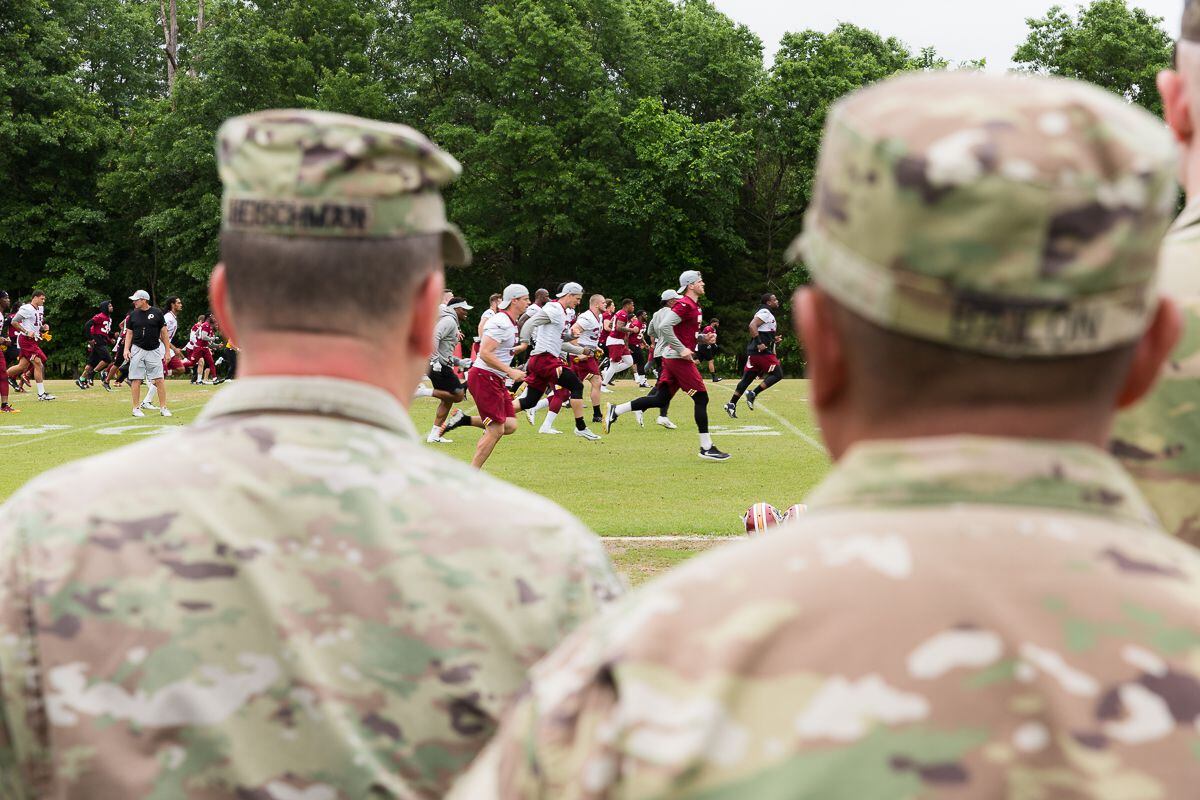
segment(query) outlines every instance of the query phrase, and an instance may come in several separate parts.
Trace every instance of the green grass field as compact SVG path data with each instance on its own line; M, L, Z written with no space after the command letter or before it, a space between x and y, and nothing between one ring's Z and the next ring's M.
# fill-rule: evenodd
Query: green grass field
M781 509L801 500L829 468L808 406L806 381L787 380L772 388L753 412L740 405L738 420L729 419L719 406L730 396L734 383L728 380L711 386L710 423L715 443L734 457L724 463L700 460L691 400L680 395L672 405L670 417L680 428L671 432L654 424L654 412L647 413L645 428L638 427L632 414L626 415L601 442L588 442L570 434L574 424L567 409L556 422L561 436L537 435L521 415L517 434L503 439L485 468L490 473L551 498L578 516L604 537L702 536L699 542L611 540L608 545L616 565L635 583L670 567L725 537L741 533L740 513L762 499ZM0 455L10 466L0 474L0 499L5 499L35 474L73 460L137 441L189 423L219 387L197 387L176 379L168 383L173 419L150 413L142 420L129 416L129 391L122 386L109 395L99 385L83 392L68 381L47 382L58 401L38 402L33 394L11 395L21 414L0 416ZM450 434L453 444L436 446L452 456L469 462L480 432L466 427ZM436 401L417 398L410 411L422 436L431 427ZM605 401L622 402L645 393L625 379Z

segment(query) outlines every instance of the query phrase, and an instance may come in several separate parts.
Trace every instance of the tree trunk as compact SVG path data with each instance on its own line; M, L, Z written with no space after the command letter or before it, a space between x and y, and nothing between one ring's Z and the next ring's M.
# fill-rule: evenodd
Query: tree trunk
M167 59L167 77L169 94L173 97L175 85L175 80L178 67L178 60L177 56L178 48L177 0L169 0L169 11L164 5L163 0L159 0L160 6L160 21L163 29L166 55Z
M197 34L202 33L205 25L204 15L205 7L205 0L198 0L196 27ZM188 70L188 75L194 79L197 73L195 66L196 58L193 53L192 64Z

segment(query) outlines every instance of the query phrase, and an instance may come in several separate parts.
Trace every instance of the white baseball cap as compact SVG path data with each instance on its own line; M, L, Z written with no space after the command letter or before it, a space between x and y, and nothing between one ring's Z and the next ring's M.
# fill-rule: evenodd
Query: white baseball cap
M451 310L461 308L465 310L471 310L474 308L464 298L452 297L446 307Z
M528 297L529 291L526 287L520 284L510 284L503 290L502 297L498 305L499 309L504 310L508 308L512 301L524 297Z
M663 291L660 298L663 303L669 300L676 300L680 298L680 296L678 292L672 289L667 290Z
M575 294L582 295L584 290L580 284L573 282L569 282L564 284L562 288L557 295L558 299L566 296Z
M143 300L148 301L151 299L149 293L144 290L137 290L134 294L129 297L129 299L134 301Z
M684 292L687 288L689 286L703 279L700 272L695 270L689 270L681 273L679 280L680 285L679 292Z

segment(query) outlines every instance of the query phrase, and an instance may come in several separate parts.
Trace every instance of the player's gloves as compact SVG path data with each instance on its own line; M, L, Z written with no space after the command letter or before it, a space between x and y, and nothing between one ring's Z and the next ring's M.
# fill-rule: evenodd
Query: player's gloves
M40 338L44 341L52 341L52 334L48 331L42 333Z
M435 360L431 362L431 367L432 371L437 372L442 372L442 364L439 359L435 359Z

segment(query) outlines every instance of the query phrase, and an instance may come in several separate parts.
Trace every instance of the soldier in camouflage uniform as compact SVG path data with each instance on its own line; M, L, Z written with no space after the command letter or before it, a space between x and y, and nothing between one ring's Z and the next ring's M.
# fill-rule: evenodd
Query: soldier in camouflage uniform
M405 409L428 360L443 281L442 264L467 261L466 243L445 217L439 189L460 173L457 162L412 128L320 112L268 111L226 121L218 136L218 164L225 188L221 253L210 287L222 328L243 347L238 381L215 396L192 427L64 467L35 479L0 510L0 798L238 798L271 800L441 797L493 732L501 709L521 685L527 668L620 589L597 539L562 509L423 447ZM114 473L126 490L113 498Z
M1168 531L1191 544L1200 546L1200 134L1200 8L1200 1L1185 4L1181 39L1177 45L1177 69L1159 74L1159 87L1167 112L1167 120L1182 147L1183 179L1189 202L1166 236L1160 260L1160 289L1175 299L1184 314L1184 335L1165 368L1157 387L1146 400L1118 418L1110 448L1132 475Z
M802 520L696 559L576 634L531 672L531 684L452 798L742 798L1080 797L1161 798L1193 796L1200 783L1200 554L1166 535L1127 475L1103 448L1117 404L1146 391L1176 338L1178 315L1152 292L1156 254L1176 197L1172 145L1156 120L1100 89L1065 80L954 73L901 77L854 94L831 111L801 249L816 284L796 297L815 408L837 466L809 498Z

